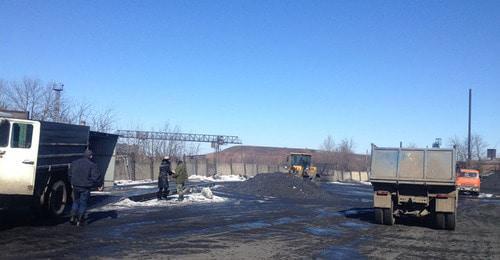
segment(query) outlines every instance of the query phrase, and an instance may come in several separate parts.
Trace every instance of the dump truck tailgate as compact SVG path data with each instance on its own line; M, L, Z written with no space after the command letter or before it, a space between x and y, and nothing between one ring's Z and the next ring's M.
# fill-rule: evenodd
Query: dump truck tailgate
M403 184L418 184L441 185L455 185L455 153L453 149L420 149L398 148L384 148L373 146L372 150L370 182L385 182Z

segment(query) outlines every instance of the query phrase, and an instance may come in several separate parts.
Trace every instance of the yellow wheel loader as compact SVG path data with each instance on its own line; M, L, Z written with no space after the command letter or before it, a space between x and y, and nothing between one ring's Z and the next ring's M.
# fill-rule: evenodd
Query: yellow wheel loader
M317 168L314 166L312 166L312 155L305 153L291 153L287 158L288 168L288 172L293 175L300 177L313 179L311 178L315 177L319 177L317 174Z

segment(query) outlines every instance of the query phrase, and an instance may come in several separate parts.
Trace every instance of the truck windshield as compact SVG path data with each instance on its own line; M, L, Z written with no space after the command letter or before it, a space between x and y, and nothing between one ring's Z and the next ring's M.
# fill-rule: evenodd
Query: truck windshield
M478 177L477 176L477 173L471 172L460 172L458 175L458 177L474 178Z
M9 121L3 119L1 120L0 121L0 147L7 147L9 139L10 125Z

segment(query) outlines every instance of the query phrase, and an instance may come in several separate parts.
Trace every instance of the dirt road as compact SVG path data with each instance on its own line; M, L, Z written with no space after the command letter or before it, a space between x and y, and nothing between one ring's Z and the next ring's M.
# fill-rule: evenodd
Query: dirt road
M231 190L231 184L220 183L213 187L214 195L224 199L217 202L161 203L146 202L142 204L113 203L93 209L89 217L90 224L82 229L71 226L66 222L47 222L19 221L14 225L4 226L0 232L0 248L3 258L34 258L103 257L197 259L258 259L267 258L290 259L304 258L325 259L350 259L367 258L400 259L409 257L454 259L475 257L493 259L500 255L498 245L500 238L500 198L460 198L457 231L432 230L426 223L403 220L393 226L380 226L372 223L371 185L321 184L321 189L330 193L334 199L330 201L310 200L241 194Z

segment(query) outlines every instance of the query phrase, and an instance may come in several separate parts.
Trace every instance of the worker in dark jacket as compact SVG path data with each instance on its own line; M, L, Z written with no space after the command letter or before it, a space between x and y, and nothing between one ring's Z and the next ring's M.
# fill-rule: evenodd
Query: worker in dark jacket
M173 176L176 180L176 187L178 196L178 200L182 201L183 199L185 183L188 178L186 166L182 160L179 160L178 162L174 173Z
M73 204L72 206L70 223L79 226L85 225L85 214L90 196L90 189L97 186L100 176L97 166L94 162L91 161L93 154L91 150L85 150L83 158L73 161L70 168L69 175L69 179L73 189Z
M167 197L169 193L169 185L168 176L172 174L171 167L170 159L167 155L162 161L159 168L158 185L158 190L159 188L157 195L158 200L160 200L163 198L167 199Z

